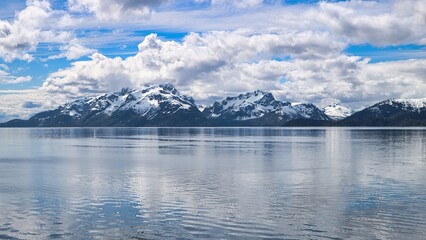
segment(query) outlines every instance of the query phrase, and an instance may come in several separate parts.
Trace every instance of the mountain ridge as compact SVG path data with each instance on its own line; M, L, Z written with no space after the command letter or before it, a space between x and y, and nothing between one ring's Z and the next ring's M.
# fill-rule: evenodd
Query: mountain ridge
M330 117L331 119L336 121L341 120L353 114L354 112L353 110L343 106L341 104L337 103L332 103L322 109L326 115Z
M205 107L202 113L206 117L211 120L214 125L232 125L255 126L279 126L288 121L305 118L323 120L331 120L314 105L310 103L293 104L289 102L276 100L272 93L265 91L257 90L255 91L243 93L236 96L228 97L215 102L209 106Z
M426 98L412 99L401 99L393 98L382 101L355 113L348 117L342 120L337 124L340 126L426 126Z
M141 89L134 89L126 88L118 92L104 94L93 97L89 97L78 99L60 106L54 110L50 110L36 114L28 120L14 120L4 123L0 126L8 127L12 127L16 125L22 126L45 127L73 127L96 126L107 126L118 127L133 126L137 127L150 126L204 126L209 124L208 120L201 114L192 98L181 94L172 84L153 84ZM172 115L175 121L171 117Z
M258 90L224 98L207 106L197 105L192 97L180 93L171 83L145 85L142 89L125 88L118 92L102 94L97 96L78 99L62 105L55 109L38 113L26 120L16 119L4 123L0 123L0 127L186 127L209 126L426 126L426 98L414 99L388 99L368 107L361 111L353 113L353 111L336 103L320 109L311 103L293 103L286 101L278 101L271 92Z

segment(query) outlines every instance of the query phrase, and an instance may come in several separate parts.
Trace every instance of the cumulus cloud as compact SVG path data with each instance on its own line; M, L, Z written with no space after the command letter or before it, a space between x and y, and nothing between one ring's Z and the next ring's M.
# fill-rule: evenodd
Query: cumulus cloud
M108 58L98 53L93 55L91 61L85 61L75 62L71 68L65 69L52 74L43 84L43 88L56 92L65 92L71 94L76 94L88 92L116 90L129 85L139 87L145 84L164 81L171 82L187 89L196 81L215 81L212 76L225 69L233 68L238 65L274 58L297 58L301 59L318 57L322 58L339 53L344 45L332 40L328 34L308 32L288 34L251 34L244 32L210 32L212 33L199 34L193 33L186 36L182 43L171 41L163 41L154 34L149 35L138 45L139 51L135 56L124 59L118 58ZM215 86L221 86L219 78ZM236 80L237 76L233 76L232 82ZM239 79L240 83L245 79Z
M342 54L344 44L334 41L329 34L308 32L289 34L266 34L252 35L242 32L213 32L205 34L189 34L183 42L163 41L154 34L148 36L139 45L139 52L134 56L126 58L109 58L97 53L92 56L92 60L75 62L72 67L51 74L42 87L44 91L71 96L92 94L96 92L115 91L122 87L139 87L147 83L164 82L174 83L180 90L195 97L199 102L208 103L213 99L256 89L270 90L280 98L293 101L311 101L320 105L326 105L333 101L343 102L353 106L370 103L392 97L420 97L426 89L424 64L426 60L413 60L370 64L368 59ZM387 91L382 89L393 89Z
M348 1L320 1L316 4L287 5L275 4L271 6L260 1L227 1L217 0L216 6L228 6L224 8L213 8L203 11L175 12L159 12L153 15L150 21L141 23L145 27L159 26L166 29L183 29L189 31L204 31L221 30L232 31L243 28L252 29L257 32L274 30L287 31L323 31L331 33L350 44L357 44L368 43L378 46L405 44L426 44L426 17L425 2L421 0L361 1L356 0ZM239 4L243 6L256 6L256 10L241 11L234 7Z
M290 6L277 3L272 7L264 2L270 3L275 1L247 0L234 0L230 1L216 0L208 1L214 6L227 6L219 9L214 8L195 11L178 11L162 8L148 19L153 9L172 3L172 0L102 0L68 0L68 12L61 10L53 10L48 0L29 0L25 9L17 14L14 21L0 21L0 57L7 61L18 59L29 61L34 59L31 53L36 51L39 43L62 43L61 53L51 57L53 59L66 57L69 61L94 52L76 40L73 31L68 29L90 29L101 25L107 29L122 24L131 24L125 27L172 29L182 31L193 31L202 32L216 30L234 31L240 29L251 29L254 33L276 31L290 33L300 31L319 31L328 33L347 44L368 43L379 46L403 44L426 44L426 13L424 1L420 0L386 1L362 1L322 2L312 5ZM235 8L258 7L256 11L234 11ZM87 13L95 15L99 20L87 18ZM88 41L97 42L89 37Z
M16 59L28 61L33 61L34 57L32 53L35 53L40 43L45 43L49 44L54 43L65 44L60 50L64 52L59 57L65 57L70 60L79 58L79 57L93 53L93 51L85 47L75 38L74 33L65 27L77 24L79 20L72 19L68 13L58 10L53 10L48 0L28 0L26 8L16 14L15 18L11 21L5 20L0 20L0 57L8 63Z
M40 41L63 41L68 37L67 34L63 33L56 34L54 31L42 29L43 25L48 21L51 11L50 3L47 1L40 1L32 0L27 2L27 7L16 15L16 19L12 22L6 21L0 21L0 57L7 61L11 61L15 59L19 59L29 61L33 60L33 57L27 52L34 51Z
M343 53L345 45L329 34L321 32L307 32L256 34L245 31L221 32L200 33L191 33L180 42L163 40L154 34L149 35L138 45L139 53L126 58L110 58L96 52L92 55L91 60L74 62L71 67L60 70L51 74L40 89L28 91L24 93L11 93L0 95L0 99L8 113L14 115L29 116L31 112L52 108L74 98L112 91L116 91L123 87L140 87L147 83L171 82L183 92L193 96L200 103L208 104L215 99L257 89L272 91L281 100L313 102L321 106L337 101L353 107L364 106L390 97L423 97L426 90L426 73L425 68L426 60L418 59L391 62L371 63L366 59L355 56L348 56ZM21 104L28 101L44 104L31 109Z
M424 44L426 32L426 3L422 0L397 0L393 1L367 1L353 1L337 3L332 3L322 2L319 6L319 12L311 15L338 35L346 37L352 43L369 43L375 45L381 46L413 43Z
M357 108L391 97L423 97L426 90L425 60L419 59L373 63L368 59L345 55L344 50L350 44L369 44L379 46L406 44L426 44L426 4L421 0L414 0L321 2L313 5L291 6L277 3L272 7L259 0L208 1L213 7L199 10L170 11L160 8L169 1L104 0L68 0L69 13L52 10L48 1L32 0L24 11L18 13L14 21L0 21L0 57L9 61L15 59L32 60L31 51L35 50L40 42L52 42L61 44L61 52L47 59L65 58L71 60L91 54L90 60L73 62L70 67L51 73L39 89L14 93L0 93L3 111L13 115L29 116L31 112L48 109L77 97L118 90L123 87L140 87L146 83L172 82L184 93L194 96L197 101L206 104L218 98L256 89L271 90L279 99L294 101L310 101L320 105L325 105L336 101ZM203 32L189 34L180 41L167 41L154 34L148 35L138 46L138 53L127 58L109 57L84 46L65 26L72 26L78 29L90 29L94 26L102 26L109 30L118 23L128 23L128 19L141 19L145 21L136 21L137 28ZM0 83L15 83L30 79L15 77L10 74L7 66L0 65ZM58 29L48 23L59 17L61 21ZM125 40L127 36L108 36L109 43L118 37ZM125 28L136 29L134 20ZM97 40L87 36L84 42ZM28 102L43 104L34 105L22 104ZM94 21L82 21L87 17ZM161 11L153 13L153 8ZM194 0L200 3L206 0Z

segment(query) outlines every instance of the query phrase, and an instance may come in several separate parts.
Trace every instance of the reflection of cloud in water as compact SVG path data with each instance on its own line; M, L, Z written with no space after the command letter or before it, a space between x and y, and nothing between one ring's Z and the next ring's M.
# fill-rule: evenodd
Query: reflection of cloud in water
M0 137L0 215L8 217L0 219L0 237L35 238L61 237L68 238L165 238L178 236L184 238L304 238L394 238L423 236L426 220L425 177L425 132L421 130L380 130L335 128L328 129L242 128L197 128L191 129L146 128L90 129L20 129L15 132L3 128Z

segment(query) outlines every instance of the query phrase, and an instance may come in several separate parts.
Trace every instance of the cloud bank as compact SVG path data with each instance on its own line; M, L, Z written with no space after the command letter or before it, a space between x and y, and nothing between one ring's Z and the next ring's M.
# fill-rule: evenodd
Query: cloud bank
M344 45L334 40L329 34L310 32L287 34L250 34L246 32L212 32L205 34L188 34L181 43L173 41L163 41L154 34L148 35L139 45L139 52L134 56L126 58L109 58L97 53L91 56L92 60L75 62L72 67L53 73L44 83L42 89L55 94L67 94L71 96L78 96L98 92L113 91L126 86L139 87L145 84L160 82L171 82L200 101L207 102L212 99L256 89L272 90L277 96L293 101L310 101L322 104L332 101L340 101L352 105L380 100L394 96L413 97L421 97L426 89L424 80L426 79L425 60L411 60L370 64L368 59L343 54Z
M207 8L179 10L177 1L93 0L68 0L66 10L54 10L48 1L33 0L27 2L27 8L17 14L14 21L0 21L0 56L6 63L15 60L34 61L33 54L41 43L52 43L59 44L60 53L49 56L43 61L53 61L61 57L71 61L70 66L51 73L38 89L0 92L0 97L2 112L12 115L26 117L34 112L51 108L74 98L117 90L123 87L139 87L145 84L163 82L173 83L181 91L192 96L200 103L206 104L223 97L257 89L272 91L278 99L293 101L309 101L322 106L336 101L354 108L360 108L380 100L393 97L415 98L424 96L426 89L426 60L422 58L372 63L369 59L345 53L345 49L352 44L367 44L378 47L426 44L426 4L420 0L321 2L317 4L286 5L275 1L241 0L230 1L214 0L193 0L193 4L208 4ZM133 29L155 29L163 31L189 31L184 38L174 41L162 38L153 33L142 38L136 53L128 57L108 57L92 47L87 47L72 29L86 30L100 26L109 29ZM14 77L6 67L0 65L0 83L8 84L32 81L30 76ZM100 44L105 40L86 37L86 41ZM91 59L83 61L74 61L88 54ZM108 42L115 41L110 35L104 35ZM50 23L53 19L58 20L54 27Z

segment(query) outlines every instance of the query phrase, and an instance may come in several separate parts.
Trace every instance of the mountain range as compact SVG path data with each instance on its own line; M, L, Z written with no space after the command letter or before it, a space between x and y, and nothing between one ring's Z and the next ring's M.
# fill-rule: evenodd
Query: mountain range
M280 101L276 100L272 94L268 92L257 90L257 91L245 93L234 97L228 97L220 101L216 101L211 105L205 108L202 113L206 118L210 120L213 125L218 126L280 126L289 121L299 119L306 119L330 121L331 119L322 111L312 104L308 103L293 104L289 102Z
M338 122L338 125L345 126L426 126L426 98L421 99L390 99L380 102L361 111L357 112Z
M6 127L81 127L102 126L121 127L168 126L178 127L191 126L209 126L209 122L198 109L193 99L190 97L180 94L172 84L157 84L147 86L142 89L123 89L119 92L100 95L95 97L91 97L79 99L61 106L56 109L39 113L27 120L13 120L0 125Z
M232 126L426 126L426 99L389 99L355 113L350 109L335 103L321 109L310 103L294 103L278 100L269 92L257 90L226 98L215 102L209 106L200 106L195 104L194 98L181 94L172 84L150 84L140 89L123 89L119 92L105 94L93 97L82 98L65 104L55 109L36 114L27 120L16 119L5 123L1 123L0 127L149 127Z

